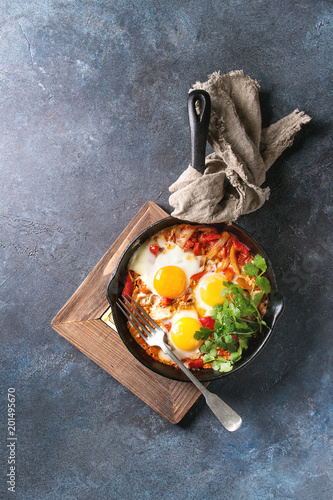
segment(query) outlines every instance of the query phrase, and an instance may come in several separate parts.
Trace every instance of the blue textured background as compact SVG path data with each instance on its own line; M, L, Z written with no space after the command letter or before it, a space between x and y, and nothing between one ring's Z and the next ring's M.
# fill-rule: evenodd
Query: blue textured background
M332 343L332 204L332 2L328 0L280 0L104 1L2 0L0 8L0 152L1 179L0 203L1 303L0 425L1 471L0 498L43 500L136 499L190 499L215 498L240 500L331 499L333 494L332 475L331 381ZM293 147L284 153L269 171L267 183L272 189L270 200L258 211L238 221L260 241L273 262L287 306L270 343L251 366L214 384L210 387L242 415L244 424L237 433L227 434L200 398L180 424L169 424L51 329L50 321L146 200L153 200L169 212L168 188L190 162L190 144L187 111L187 93L191 84L218 69L224 72L239 68L260 81L264 126L299 108L314 118L300 133ZM6 492L6 388L17 388L17 494Z

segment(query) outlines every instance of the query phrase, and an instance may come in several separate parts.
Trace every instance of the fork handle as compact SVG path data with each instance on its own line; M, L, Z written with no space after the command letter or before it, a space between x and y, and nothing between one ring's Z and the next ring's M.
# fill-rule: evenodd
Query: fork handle
M179 367L204 396L207 404L212 411L221 423L227 430L231 432L235 431L240 428L242 421L241 417L230 407L221 399L217 395L212 393L205 388L198 380L189 369L188 370L185 366L171 350L167 345L167 353L170 357Z

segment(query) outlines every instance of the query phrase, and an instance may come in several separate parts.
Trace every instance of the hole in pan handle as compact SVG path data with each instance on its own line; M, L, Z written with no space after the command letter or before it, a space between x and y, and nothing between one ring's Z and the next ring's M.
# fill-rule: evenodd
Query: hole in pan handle
M191 137L192 167L199 171L201 173L203 173L205 168L206 144L210 119L211 105L210 95L204 90L197 89L192 91L189 95L188 102L189 123L190 125ZM196 107L197 102L200 102L200 112L198 115Z

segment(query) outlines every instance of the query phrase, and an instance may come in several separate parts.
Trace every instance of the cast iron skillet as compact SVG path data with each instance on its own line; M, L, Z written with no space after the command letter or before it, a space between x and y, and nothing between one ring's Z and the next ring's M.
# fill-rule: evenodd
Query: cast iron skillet
M170 216L151 225L139 234L126 249L120 258L107 286L106 295L111 307L113 318L118 332L127 349L144 365L156 373L171 379L189 382L188 378L178 369L154 360L145 351L132 337L127 327L125 317L116 305L116 301L121 295L124 284L128 262L135 251L149 238L161 230L174 225L188 222ZM243 352L242 359L235 363L233 370L226 373L222 373L207 369L203 369L194 372L197 378L202 382L214 380L234 373L248 364L253 360L266 344L270 337L277 320L283 309L283 298L278 290L274 273L270 260L264 250L249 233L236 224L229 225L225 224L208 224L215 227L221 232L225 230L232 233L249 247L253 254L259 254L265 258L268 268L266 274L271 283L272 290L269 296L265 320L271 329L266 329L254 339L250 340L248 349ZM202 170L205 158L205 146L209 122L210 106L209 95L204 91L193 91L189 97L189 112L191 132L192 152L192 165L196 168ZM195 104L198 99L201 104L201 112L199 116L195 110Z

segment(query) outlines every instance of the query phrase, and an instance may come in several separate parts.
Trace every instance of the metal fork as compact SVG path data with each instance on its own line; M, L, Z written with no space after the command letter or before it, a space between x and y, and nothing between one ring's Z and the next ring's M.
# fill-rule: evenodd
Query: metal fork
M157 346L174 361L185 374L204 396L207 404L212 411L226 429L231 432L235 431L240 428L242 421L241 417L231 408L215 394L211 393L201 384L190 370L185 367L185 366L164 341L165 332L159 326L133 298L127 295L128 298L122 296L123 302L118 300L117 304L130 323L145 341L151 346Z

